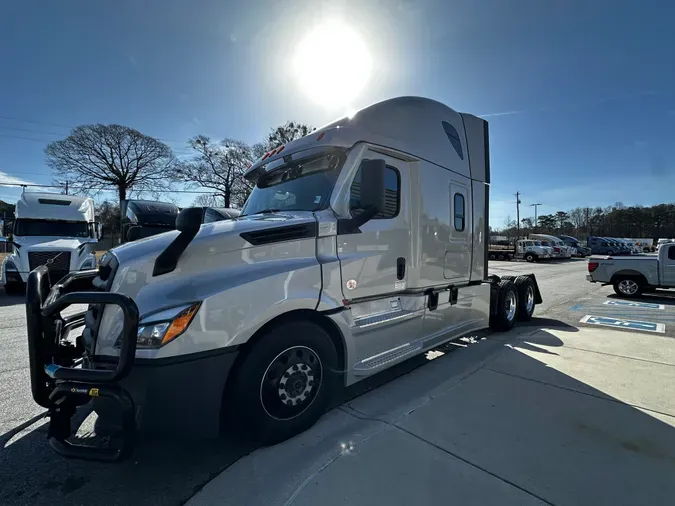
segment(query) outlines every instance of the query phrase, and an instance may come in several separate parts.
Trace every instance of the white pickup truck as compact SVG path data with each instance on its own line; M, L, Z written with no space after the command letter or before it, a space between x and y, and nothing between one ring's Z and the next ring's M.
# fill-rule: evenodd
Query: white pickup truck
M657 255L641 255L621 257L589 257L587 281L612 284L617 295L624 297L634 297L651 288L675 288L675 243L662 244Z

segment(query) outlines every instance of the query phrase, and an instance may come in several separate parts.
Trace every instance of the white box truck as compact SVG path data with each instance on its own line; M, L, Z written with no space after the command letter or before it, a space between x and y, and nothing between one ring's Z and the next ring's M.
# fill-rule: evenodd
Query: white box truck
M35 401L50 411L49 437L55 450L69 456L117 460L129 455L135 430L217 435L228 414L252 438L265 443L279 442L311 426L345 387L446 342L490 326L498 330L509 330L517 319L528 320L541 299L534 274L513 278L488 276L489 143L487 122L473 115L459 113L433 100L404 96L376 104L265 154L245 174L255 186L238 219L202 224L202 208L182 209L177 219L177 230L117 247L105 254L97 271L75 274L51 287L41 266L29 275L27 305L32 391ZM91 398L101 418L122 418L120 444L106 451L79 446L69 439L71 415ZM61 309L77 303L90 304L87 312L63 319ZM71 282L89 279L96 291L69 293ZM83 326L82 335L68 340L69 330Z
M48 193L24 192L16 204L15 215L10 233L7 238L14 251L2 261L0 281L8 295L22 293L30 271L42 265L47 265L50 281L54 284L67 274L96 267L96 258L94 254L94 246L101 235L101 229L95 221L95 212L93 199L74 196Z

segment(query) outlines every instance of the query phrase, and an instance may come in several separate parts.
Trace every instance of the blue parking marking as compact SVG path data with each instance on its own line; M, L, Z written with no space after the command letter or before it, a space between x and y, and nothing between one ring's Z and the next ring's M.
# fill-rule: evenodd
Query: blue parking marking
M580 309L583 305L583 303L580 303L573 306L568 310L575 311L576 311Z
M598 325L631 330L635 330L661 333L665 333L665 324L661 323L640 321L636 320L628 320L605 316L601 316L585 315L579 322L591 325Z
M652 303L640 302L636 302L620 300L608 300L603 303L605 305L611 305L632 307L653 309L664 310L666 305Z

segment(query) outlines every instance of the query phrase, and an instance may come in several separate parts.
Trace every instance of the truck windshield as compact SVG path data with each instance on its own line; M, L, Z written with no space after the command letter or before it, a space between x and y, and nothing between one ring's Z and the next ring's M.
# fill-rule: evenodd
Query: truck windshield
M333 187L345 158L345 152L341 150L331 150L297 160L290 160L286 163L260 176L254 188L242 210L241 216L268 212L298 210L307 211L315 211L326 207Z
M50 220L24 219L17 219L14 226L14 235L19 237L24 236L43 236L89 238L89 227L87 222Z

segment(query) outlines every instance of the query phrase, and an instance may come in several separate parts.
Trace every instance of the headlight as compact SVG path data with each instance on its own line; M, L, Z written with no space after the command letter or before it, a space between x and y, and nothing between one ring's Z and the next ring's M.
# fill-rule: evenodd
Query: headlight
M200 306L200 302L182 310L172 318L164 321L159 321L151 322L139 325L137 337L137 348L158 348L168 343L180 335L186 330L196 314Z
M90 257L84 261L80 269L81 270L85 270L94 269L96 266L96 261L95 257Z
M13 262L9 261L6 261L5 266L5 270L8 272L18 272L18 270Z

